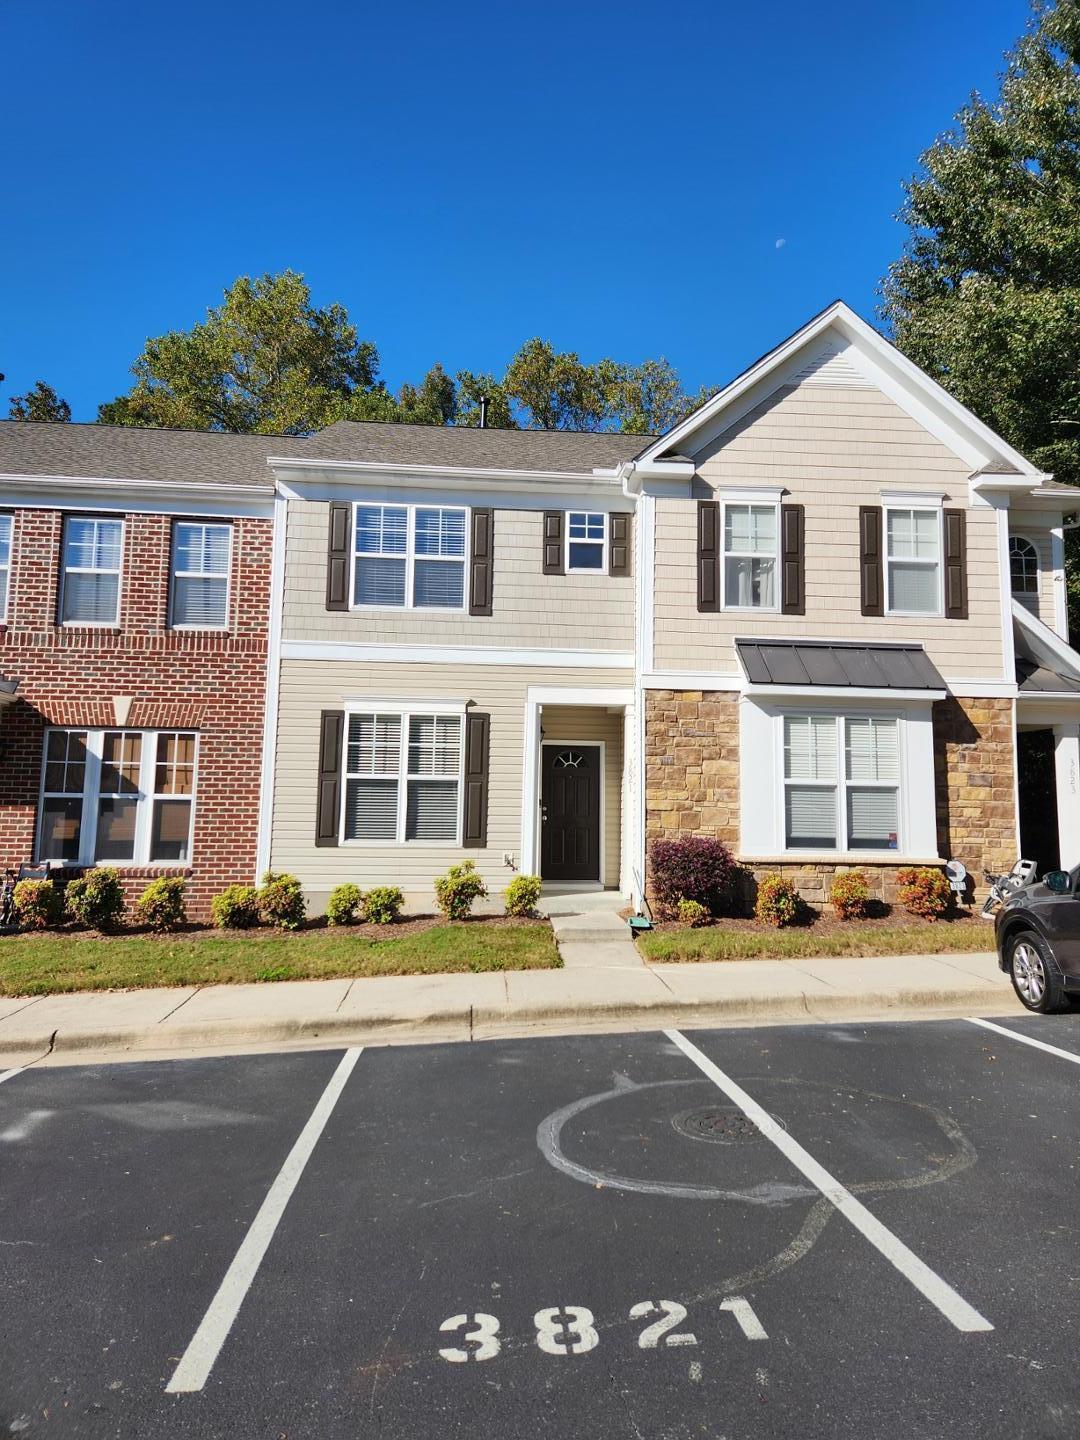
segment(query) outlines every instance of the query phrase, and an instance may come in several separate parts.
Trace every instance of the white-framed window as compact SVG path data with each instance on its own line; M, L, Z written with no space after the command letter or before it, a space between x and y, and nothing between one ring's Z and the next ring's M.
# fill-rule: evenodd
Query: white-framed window
M783 770L783 830L785 851L803 850L848 852L901 850L900 819L900 725L897 716L810 714L785 714L782 718Z
M194 732L82 729L48 729L45 737L36 857L73 864L186 864L190 859L196 771L197 738Z
M123 523L121 519L78 516L66 516L63 529L60 619L65 624L115 626L119 618L120 581L123 539Z
M13 524L12 515L0 513L0 624L8 619L8 600Z
M1039 589L1039 555L1035 544L1025 536L1013 535L1009 540L1010 583L1012 595L1031 609L1037 609Z
M724 609L755 609L775 611L779 608L779 579L778 546L779 533L778 506L772 503L749 503L725 501L723 507L723 593L722 604Z
M171 570L170 625L177 629L226 629L228 624L229 583L232 537L232 527L229 523L177 520L173 525Z
M568 511L566 515L566 547L565 568L568 573L581 572L604 573L607 567L607 516L604 512Z
M886 613L910 615L941 615L943 608L942 581L942 510L938 508L922 508L886 506L884 513L885 526Z
M393 844L408 843L454 845L461 844L463 744L464 714L422 709L378 709L350 712L347 717L341 832L341 841Z
M465 603L465 572L467 511L464 507L360 503L355 504L352 595L354 607L388 607L463 611Z

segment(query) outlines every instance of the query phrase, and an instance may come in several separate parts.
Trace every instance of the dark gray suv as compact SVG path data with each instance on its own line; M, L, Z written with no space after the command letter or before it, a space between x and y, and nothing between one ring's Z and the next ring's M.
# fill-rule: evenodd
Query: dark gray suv
M1049 871L1039 883L1025 886L1007 899L995 916L995 936L1000 966L1011 978L1017 996L1029 1010L1047 1014L1070 1008L1070 995L1080 999L1080 866L1071 872Z

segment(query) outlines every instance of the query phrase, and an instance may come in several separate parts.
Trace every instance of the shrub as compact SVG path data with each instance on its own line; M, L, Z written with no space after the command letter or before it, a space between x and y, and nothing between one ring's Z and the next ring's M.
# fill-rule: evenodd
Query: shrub
M161 877L150 882L145 888L135 904L135 912L140 922L156 932L167 932L175 930L187 922L185 903L186 882L183 877Z
M504 899L505 913L509 916L529 917L535 914L536 906L540 896L542 885L541 877L534 875L519 874L512 879L506 887Z
M62 921L64 910L64 897L52 881L45 879L24 879L17 883L14 890L14 904L19 923L28 929L44 929L56 926Z
M834 878L829 891L829 899L839 919L844 920L866 918L870 899L869 885L865 874L860 871L850 871L837 874Z
M328 899L326 913L328 923L332 926L345 926L358 923L363 915L365 899L363 892L354 884L346 882L334 887Z
M948 913L952 905L952 891L945 874L940 870L930 867L904 867L897 872L897 888L898 898L909 913L933 922Z
M463 920L467 918L476 899L486 896L488 892L481 876L476 872L475 863L470 859L459 864L451 866L446 874L437 878L435 882L435 891L439 909L449 920Z
M799 894L793 882L778 874L771 874L763 877L758 883L758 890L754 916L760 921L778 927L793 923L798 916L801 906Z
M404 897L401 890L395 886L374 887L367 895L365 901L365 919L370 923L381 925L393 923L399 916L404 904Z
M306 903L299 880L291 874L267 872L258 893L258 913L263 922L281 929L297 929L303 924L306 917Z
M258 893L254 885L232 884L211 900L211 913L214 925L223 929L245 929L254 927L259 921Z
M705 836L692 835L677 839L658 839L653 841L650 852L653 888L659 910L666 915L676 914L680 900L684 898L703 904L711 914L721 913L731 900L738 871L729 849L720 840Z
M678 901L677 914L680 922L695 928L707 925L711 917L708 908L699 901L683 897Z
M125 905L122 886L118 873L113 867L94 868L68 883L66 890L67 910L75 921L89 928L105 931L114 928L124 913Z

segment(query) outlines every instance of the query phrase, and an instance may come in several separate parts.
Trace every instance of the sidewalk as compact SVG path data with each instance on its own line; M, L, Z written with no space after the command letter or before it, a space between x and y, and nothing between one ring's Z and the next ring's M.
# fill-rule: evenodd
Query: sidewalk
M45 1056L69 1063L128 1054L131 1058L286 1046L483 1039L541 1033L824 1020L856 1020L1020 1013L1020 1006L992 954L789 960L662 965L642 965L635 952L632 965L560 970L308 981L71 994L0 999L0 1068L17 1066Z

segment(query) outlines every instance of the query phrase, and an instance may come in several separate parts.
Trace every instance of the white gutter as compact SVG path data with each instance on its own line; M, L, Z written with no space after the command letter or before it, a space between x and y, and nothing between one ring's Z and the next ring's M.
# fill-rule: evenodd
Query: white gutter
M0 487L10 487L32 492L45 492L59 488L74 490L96 490L111 495L144 496L148 493L199 499L245 499L249 501L265 501L272 498L273 488L269 482L245 485L203 482L172 481L14 473L0 473Z

